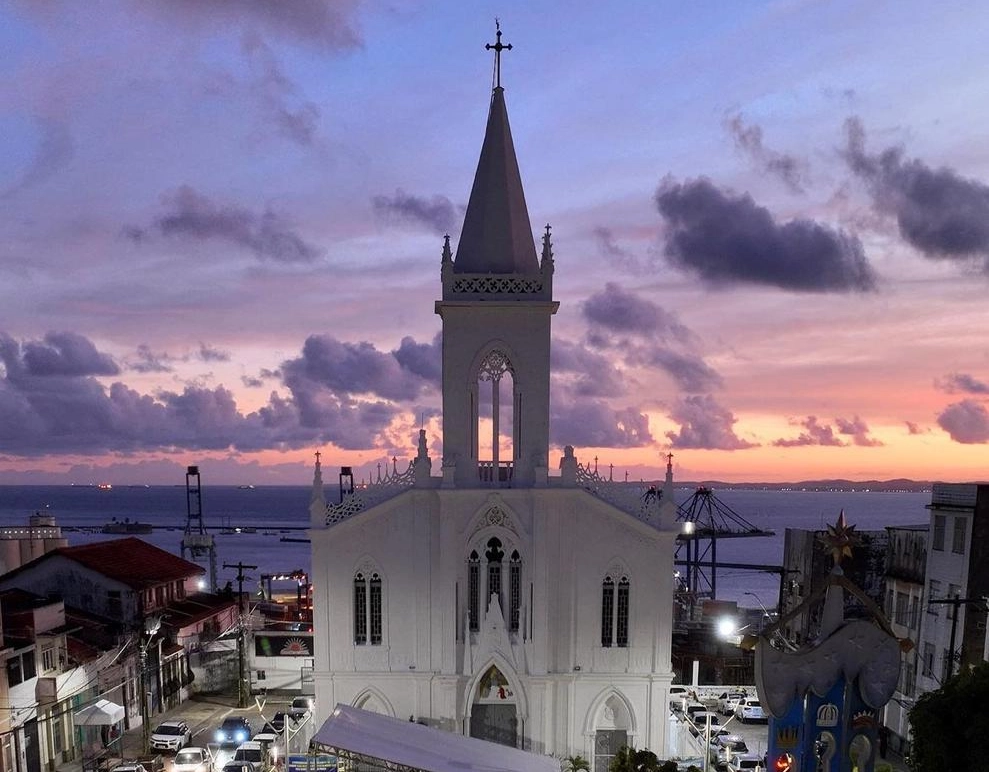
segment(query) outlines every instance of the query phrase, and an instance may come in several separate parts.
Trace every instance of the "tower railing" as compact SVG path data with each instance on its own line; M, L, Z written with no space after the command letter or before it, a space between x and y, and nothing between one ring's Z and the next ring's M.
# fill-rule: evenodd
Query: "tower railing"
M514 462L510 461L503 461L495 462L492 460L479 460L477 464L479 482L485 485L509 487L512 481L514 474Z

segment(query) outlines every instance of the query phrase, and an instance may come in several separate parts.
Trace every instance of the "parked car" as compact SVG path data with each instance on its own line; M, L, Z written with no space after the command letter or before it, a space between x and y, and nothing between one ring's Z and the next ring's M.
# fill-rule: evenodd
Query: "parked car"
M223 765L222 772L255 772L254 765L248 762L232 760Z
M238 746L232 759L233 762L241 762L253 765L253 772L261 772L269 766L268 761L268 754L266 745L258 741L253 740L244 742Z
M267 722L275 731L280 733L284 731L284 724L286 717L286 712L279 711L274 714L270 721Z
M735 711L735 717L743 723L751 721L765 721L767 718L759 701L758 698L749 697L739 704Z
M699 712L707 711L708 707L705 703L694 701L692 702L688 702L684 710L684 715L688 720L692 720L694 715Z
M287 714L293 719L298 720L306 715L313 709L313 698L308 696L300 696L293 699Z
M732 735L722 739L718 745L712 748L711 759L715 766L715 770L726 770L729 762L741 754L747 754L749 750L744 740L739 735Z
M732 715L739 702L743 700L748 696L746 692L742 691L726 691L719 694L717 709L722 715Z
M277 730L270 722L265 724L259 731L254 734L252 740L266 744L270 744L277 743L282 737L282 732Z
M212 755L207 748L188 746L176 753L172 765L172 772L213 772L214 767Z
M237 746L250 739L252 732L252 728L250 722L244 716L228 716L222 723L215 734L215 741L222 747L228 748Z
M690 700L690 693L688 687L673 685L669 689L670 709L674 711L679 711L682 709L684 700Z
M747 753L735 757L727 763L726 768L727 772L764 772L763 758L757 754L751 753Z
M123 761L112 768L111 772L146 772L146 771L143 765L137 762Z
M154 750L177 752L191 743L192 733L186 722L179 720L171 720L160 723L154 730L150 737L150 747Z
M715 712L707 710L695 712L691 717L691 724L690 731L695 736L705 735L709 724L713 731L720 725L721 717Z

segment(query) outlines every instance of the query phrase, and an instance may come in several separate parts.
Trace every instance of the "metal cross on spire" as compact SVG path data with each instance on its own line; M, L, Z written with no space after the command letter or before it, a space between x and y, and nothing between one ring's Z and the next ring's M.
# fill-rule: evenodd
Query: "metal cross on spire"
M501 39L502 33L500 29L500 21L496 17L496 44L485 44L486 50L495 50L495 87L500 89L500 58L502 50L512 50L512 44L502 44Z

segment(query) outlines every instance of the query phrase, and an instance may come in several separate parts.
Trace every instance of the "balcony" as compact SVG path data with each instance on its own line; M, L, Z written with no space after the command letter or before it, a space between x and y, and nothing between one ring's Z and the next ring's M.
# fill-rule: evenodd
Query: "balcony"
M494 487L511 487L514 469L514 463L510 461L477 461L479 483L483 486Z

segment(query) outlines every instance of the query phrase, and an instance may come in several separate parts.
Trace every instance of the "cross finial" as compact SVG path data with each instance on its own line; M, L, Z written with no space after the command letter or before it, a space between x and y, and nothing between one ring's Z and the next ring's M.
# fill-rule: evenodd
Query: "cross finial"
M321 453L319 450L315 451L315 457L317 464L320 462Z
M501 39L502 33L500 29L500 20L496 18L496 44L486 44L486 50L494 50L495 54L495 87L500 89L500 58L502 50L512 50L512 44L502 44Z

